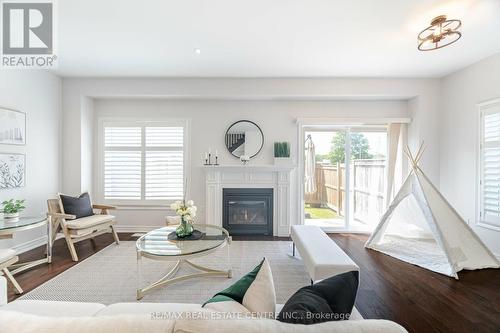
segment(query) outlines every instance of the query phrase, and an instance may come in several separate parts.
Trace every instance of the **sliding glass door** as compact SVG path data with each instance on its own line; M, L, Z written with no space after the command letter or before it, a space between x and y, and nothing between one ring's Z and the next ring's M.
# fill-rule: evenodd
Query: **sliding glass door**
M370 231L376 226L385 206L386 167L387 151L387 131L385 127L358 127L354 126L330 127L310 126L304 130L305 137L304 190L305 212L304 223L308 225L316 225L330 231L340 230L353 231ZM307 161L314 154L314 169Z
M350 164L351 176L352 227L355 228L371 230L375 227L384 211L385 205L385 199L387 148L387 131L384 129L360 129L352 128L350 137L351 139L351 166Z
M305 201L305 224L311 225L315 225L327 228L346 228L345 213L345 191L346 177L344 157L345 155L345 138L346 132L343 130L312 130L305 132L305 145L306 149L305 153L306 159L314 159L314 167L305 169L305 177L304 195Z

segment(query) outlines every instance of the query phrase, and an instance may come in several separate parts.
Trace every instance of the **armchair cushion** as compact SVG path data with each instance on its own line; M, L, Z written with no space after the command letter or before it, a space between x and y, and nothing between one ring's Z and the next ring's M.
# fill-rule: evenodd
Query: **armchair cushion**
M102 224L107 223L114 221L115 217L111 215L101 215L97 214L99 215L94 215L80 218L75 220L66 221L66 226L70 229L84 229L88 228Z
M77 197L74 197L62 194L59 194L60 204L62 213L66 214L75 215L77 219L84 217L95 215L94 214L91 201L89 193L83 193Z

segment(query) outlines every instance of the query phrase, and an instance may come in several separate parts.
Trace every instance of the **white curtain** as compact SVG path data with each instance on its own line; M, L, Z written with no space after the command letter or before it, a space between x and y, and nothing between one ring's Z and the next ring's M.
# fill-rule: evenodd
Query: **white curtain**
M315 193L317 190L316 186L315 171L315 147L313 141L309 135L306 141L305 164L305 193L309 194L310 193Z
M397 123L391 123L388 127L388 149L387 172L387 177L386 200L386 207L388 207L392 200L394 194L395 186L396 165L398 160L398 153L401 151L400 146L402 142L401 137L402 139L401 133L403 128L403 124Z

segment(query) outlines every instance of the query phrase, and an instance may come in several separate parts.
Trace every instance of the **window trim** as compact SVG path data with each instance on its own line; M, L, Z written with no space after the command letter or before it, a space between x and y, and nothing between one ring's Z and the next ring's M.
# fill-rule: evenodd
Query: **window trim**
M476 197L476 225L491 230L500 231L500 226L487 221L484 221L482 217L483 211L483 181L482 183L483 175L483 162L482 155L484 136L484 131L483 120L485 112L490 108L496 106L500 106L500 97L477 104L477 124L478 134L476 137L477 142L476 149Z
M105 125L124 126L146 126L150 125L159 126L181 126L184 128L183 139L183 170L184 178L190 180L191 176L190 151L190 136L191 120L182 118L164 118L152 119L121 117L98 117L96 150L96 164L95 168L96 172L95 190L97 201L123 208L136 208L145 207L149 209L165 209L175 200L147 200L143 199L139 200L105 200L104 195L104 155L105 151L104 144L104 131ZM191 188L191 184L189 180L186 186L185 193L189 195ZM142 159L141 174L142 181L144 181L144 159ZM141 197L144 197L144 192L145 187L141 185ZM139 149L144 153L146 149L144 143ZM142 142L145 143L145 131L142 131Z

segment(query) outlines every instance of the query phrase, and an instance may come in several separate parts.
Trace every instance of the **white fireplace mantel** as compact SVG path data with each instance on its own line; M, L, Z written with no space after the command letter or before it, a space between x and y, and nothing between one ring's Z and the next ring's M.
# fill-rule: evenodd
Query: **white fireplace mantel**
M292 201L290 188L291 186L291 173L296 166L253 165L221 165L219 166L202 166L206 174L206 223L222 226L223 217L222 210L222 193L224 188L272 188L274 193L273 208L273 236L288 237L291 223L291 207Z

